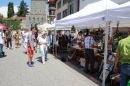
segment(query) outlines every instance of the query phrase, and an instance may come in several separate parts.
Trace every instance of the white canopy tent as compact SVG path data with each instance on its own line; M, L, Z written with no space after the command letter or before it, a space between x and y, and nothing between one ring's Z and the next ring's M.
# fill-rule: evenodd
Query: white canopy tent
M108 35L107 37L108 31L108 22L111 21L118 21L126 19L130 19L130 6L129 2L125 4L119 5L121 6L116 6L116 3L115 6L109 3L112 1L108 0L110 1L106 0L101 0L103 1L98 1L103 3L100 3L100 4L97 2L95 2L99 4L98 6L96 5L98 4L93 3L92 5L92 8L90 8L88 6L88 10L87 7L87 5L84 9L86 8L86 10L83 11L85 12L81 11L80 11L65 18L60 20L56 21L56 26L66 26L71 25L69 26L74 25L78 25L82 24L83 25L87 24L106 23L106 30L105 34L106 32L105 39L105 48L104 63L103 81L102 86L105 86L105 79L106 63L107 51L108 39ZM94 7L96 7L97 6L97 9L98 7L99 6L103 6L101 7L105 9L102 10L96 11L94 9L91 9ZM95 11L91 11L93 12L89 11L91 12L89 13L86 12L90 10L93 10ZM91 6L91 4L89 5Z
M109 9L108 12L109 16L108 14L108 21L115 21L126 20L130 19L130 12L129 14L130 8L130 1L128 2L127 2L118 6L117 6L114 8Z
M59 27L57 27L56 30L71 30L71 27L73 26L63 26L65 27L61 26ZM55 23L50 26L46 28L49 30L54 30L56 26L55 27ZM86 27L86 25L83 26L83 25L79 26L75 26L75 29L85 29Z
M40 29L43 30L47 30L47 26L48 27L52 25L48 23L44 23L44 24L39 26Z
M70 26L75 25L75 26L83 24L81 25L85 25L87 23L91 24L100 22L104 22L104 18L106 11L106 7L108 8L109 9L115 7L116 7L119 5L115 3L110 0L108 1L107 6L106 5L106 0L102 0L97 2L96 2L88 5L78 12L68 16L60 20L57 20L56 23L57 26ZM94 8L95 6L96 8L96 9Z

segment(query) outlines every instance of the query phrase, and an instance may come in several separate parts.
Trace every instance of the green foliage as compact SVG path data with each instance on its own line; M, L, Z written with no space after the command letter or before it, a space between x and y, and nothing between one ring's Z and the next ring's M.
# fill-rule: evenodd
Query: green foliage
M84 28L84 32L88 32L89 28L88 30L87 26L85 30Z
M117 23L117 28L114 34L114 38L118 39L119 37L119 30L118 29L119 23Z
M20 27L20 21L16 19L8 19L4 20L6 26L8 26L8 28L15 30L16 30L20 29L21 25Z
M76 31L74 26L72 26L71 31L74 32Z
M0 16L0 23L3 23L3 18L4 17Z
M8 8L7 17L9 18L13 16L14 14L14 6L12 2L9 2L8 4Z
M20 4L20 6L18 6L18 10L17 15L19 17L25 17L26 16L26 12L27 14L29 9L26 3L25 4L24 0L22 0Z

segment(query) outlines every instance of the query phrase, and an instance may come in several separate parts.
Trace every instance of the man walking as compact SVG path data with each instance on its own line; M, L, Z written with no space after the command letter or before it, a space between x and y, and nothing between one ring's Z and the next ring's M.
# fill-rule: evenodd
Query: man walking
M28 57L29 55L28 60L29 63L28 64L29 67L33 67L33 64L32 59L34 55L34 40L33 36L35 32L35 28L33 27L32 27L30 32L28 34Z
M12 47L12 37L11 30L8 28L5 33L6 38L7 42L7 49L9 49L9 43L10 45L10 49L14 49Z
M4 40L5 36L3 32L2 33L2 28L0 28L0 56L1 56L3 52Z
M128 82L130 79L130 30L128 33L129 36L126 38L119 41L117 49L117 52L114 64L114 72L117 72L118 70L118 63L120 59L121 65L121 77L120 86L127 86Z

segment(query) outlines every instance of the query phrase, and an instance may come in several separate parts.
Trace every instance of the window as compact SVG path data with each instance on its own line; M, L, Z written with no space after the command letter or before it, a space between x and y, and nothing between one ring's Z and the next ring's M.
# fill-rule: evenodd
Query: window
M68 11L68 15L75 13L74 12L74 4L73 2L70 6L69 4Z
M57 16L57 20L61 19L61 13L58 13Z
M75 13L74 12L74 3L72 3L71 6L71 14Z
M69 3L73 0L68 0L68 4Z
M64 10L62 14L63 14L63 18L67 16L67 10L68 9Z
M68 0L63 0L63 6L67 1Z
M59 1L57 7L58 10L61 6L61 1Z

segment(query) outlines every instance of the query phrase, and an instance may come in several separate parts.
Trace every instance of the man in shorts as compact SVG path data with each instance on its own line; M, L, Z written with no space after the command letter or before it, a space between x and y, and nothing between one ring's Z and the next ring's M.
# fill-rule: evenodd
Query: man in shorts
M28 65L29 67L33 67L33 63L34 64L32 61L32 59L34 55L34 40L33 36L35 32L35 28L33 27L32 27L30 32L28 34Z

